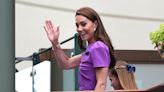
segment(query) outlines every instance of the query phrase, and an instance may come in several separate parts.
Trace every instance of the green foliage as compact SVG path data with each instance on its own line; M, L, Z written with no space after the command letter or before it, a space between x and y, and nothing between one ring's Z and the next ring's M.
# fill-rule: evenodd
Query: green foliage
M153 45L154 43L155 45L155 47L160 47L160 49L163 53L164 49L164 24L160 24L160 27L155 31L150 33L150 39Z
M164 24L161 24L159 29L158 29L155 31L150 33L150 40L152 41L152 45L153 44L163 43L164 41Z

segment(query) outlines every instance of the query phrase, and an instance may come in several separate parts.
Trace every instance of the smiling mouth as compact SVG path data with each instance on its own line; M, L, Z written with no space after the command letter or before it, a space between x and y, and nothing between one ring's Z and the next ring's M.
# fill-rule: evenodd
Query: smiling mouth
M79 35L83 37L84 35L85 37L85 33L78 33Z

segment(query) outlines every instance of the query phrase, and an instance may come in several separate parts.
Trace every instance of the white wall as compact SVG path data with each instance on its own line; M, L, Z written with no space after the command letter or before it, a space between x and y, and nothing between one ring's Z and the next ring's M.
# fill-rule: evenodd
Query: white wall
M102 1L98 0L69 0L69 2L64 0L59 0L61 1L55 0L34 0L16 0L16 17L15 15L16 21L16 56L26 56L38 50L38 48L50 46L50 42L48 40L43 28L44 22L47 18L53 20L56 25L60 26L61 33L60 38L61 41L70 37L76 32L74 17L75 11L79 8L83 6L88 6L93 8L100 13L101 17L106 28L113 42L115 48L118 49L146 49L150 50L154 49L149 39L149 33L154 30L158 28L160 23L164 22L164 17L163 19L164 13L163 11L164 7L162 4L163 0L120 0L106 0ZM73 47L72 42L71 42L67 44L62 47L68 48L72 48ZM62 8L64 10L59 10Z
M50 42L48 41L47 37L43 28L44 22L47 19L51 19L56 25L60 26L60 32L61 32L59 41L62 41L74 35L76 31L74 17L75 11L79 8L84 6L88 6L93 8L100 13L100 15L115 48L116 49L120 49L143 50L153 50L154 48L149 39L149 33L153 31L159 27L159 24L164 22L164 11L163 13L164 5L163 7L164 0L34 0L16 0L15 24L16 28L16 34L15 32L16 38L15 37L16 44L16 57L20 56L25 57L30 55L34 52L38 51L39 48L47 48L51 46ZM164 83L164 79L160 78L156 79L159 75L164 76L163 71L159 71L164 69L163 65L139 65L142 69L139 68L139 72L136 73L137 79L144 81L143 89L162 81ZM61 46L64 48L73 48L73 41L72 41ZM147 75L142 75L146 72L151 75L151 71L155 71L156 74L151 77Z

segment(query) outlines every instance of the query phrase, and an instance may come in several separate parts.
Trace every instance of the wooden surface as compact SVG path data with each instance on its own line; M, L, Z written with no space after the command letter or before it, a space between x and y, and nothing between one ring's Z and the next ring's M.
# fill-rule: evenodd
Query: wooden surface
M141 90L120 90L106 91L51 91L54 92L164 92L164 83L160 84L159 84L155 86L151 87L147 89Z
M144 64L164 64L164 59L162 59L159 53L155 50L116 50L115 53L117 59L120 60L124 60L128 62L129 63Z
M117 59L119 60L123 60L128 61L126 62L133 64L131 63L136 64L164 64L164 59L162 59L160 55L157 51L153 50L116 50L115 53ZM40 59L41 61L48 60L54 60L53 52L51 50L47 51L47 52L40 55ZM39 51L46 50L43 48L41 48ZM69 49L64 49L64 51L71 50Z

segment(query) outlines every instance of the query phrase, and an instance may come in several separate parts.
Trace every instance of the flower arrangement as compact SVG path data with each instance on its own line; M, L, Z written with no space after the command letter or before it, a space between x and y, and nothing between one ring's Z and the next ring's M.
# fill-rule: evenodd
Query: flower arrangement
M163 59L164 57L164 24L160 24L160 27L156 30L154 32L150 32L150 39L153 45L154 43L155 45L155 49L156 47L158 51L162 57Z

